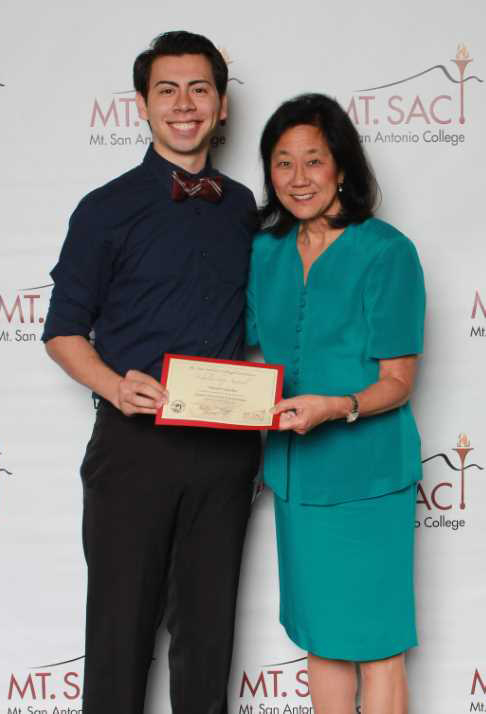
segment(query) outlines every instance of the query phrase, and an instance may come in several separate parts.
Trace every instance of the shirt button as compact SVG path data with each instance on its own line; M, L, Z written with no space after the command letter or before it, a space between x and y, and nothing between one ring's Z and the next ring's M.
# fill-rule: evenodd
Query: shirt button
M296 328L297 333L298 332L301 332L303 328L302 329L302 325L298 325Z
M209 344L209 340L208 339L204 339L203 342L204 345L208 345Z
M205 258L206 258L208 254L207 251L202 251L201 254L202 257Z
M204 295L203 297L204 301L208 301L209 300L209 296L208 295Z

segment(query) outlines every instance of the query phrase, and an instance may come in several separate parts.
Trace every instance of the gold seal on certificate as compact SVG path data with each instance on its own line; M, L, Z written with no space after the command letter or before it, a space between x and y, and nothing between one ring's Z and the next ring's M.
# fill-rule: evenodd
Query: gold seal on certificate
M282 398L283 366L240 361L234 361L169 354L165 354L163 364L161 381L169 393L169 401L157 412L156 423L162 425L184 425L232 429L278 429L279 415L273 415L272 408Z

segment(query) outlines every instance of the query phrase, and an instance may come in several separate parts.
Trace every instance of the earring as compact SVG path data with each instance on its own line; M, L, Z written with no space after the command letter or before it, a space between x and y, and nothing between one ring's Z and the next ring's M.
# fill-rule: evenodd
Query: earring
M222 119L221 121L220 119L220 126L223 127L226 125L226 119Z
M343 193L343 183L341 182L339 182L337 188L338 193L341 194Z

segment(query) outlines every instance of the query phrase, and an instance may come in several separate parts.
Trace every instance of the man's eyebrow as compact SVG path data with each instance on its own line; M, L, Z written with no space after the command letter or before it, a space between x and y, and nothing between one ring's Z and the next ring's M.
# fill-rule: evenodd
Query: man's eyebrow
M154 88L155 87L162 84L166 84L171 86L178 87L179 83L174 81L168 80L159 80L154 84ZM200 84L202 83L211 85L211 81L204 79L194 79L196 80L192 80L187 83L191 86L196 84Z

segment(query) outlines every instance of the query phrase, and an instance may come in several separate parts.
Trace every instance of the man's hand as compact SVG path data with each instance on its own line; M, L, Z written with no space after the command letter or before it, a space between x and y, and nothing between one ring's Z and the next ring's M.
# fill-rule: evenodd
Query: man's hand
M169 396L168 392L159 382L149 375L137 370L129 370L126 374L124 378L120 378L118 385L117 400L116 406L120 409L125 416L131 416L138 413L143 414L155 414L160 407L168 402Z
M94 392L109 401L125 415L130 416L137 413L146 414L154 414L164 404L168 402L169 396L167 390L155 379L149 375L137 370L129 370L123 378L102 361L99 355L86 338L78 335L54 337L46 343L46 349L51 358L55 360L72 378L88 387Z
M282 400L275 406L273 410L275 414L281 414L279 430L294 430L298 435L303 435L319 424L329 420L333 420L345 416L347 406L349 411L349 400L342 397L333 397L313 395L304 395L296 397Z

